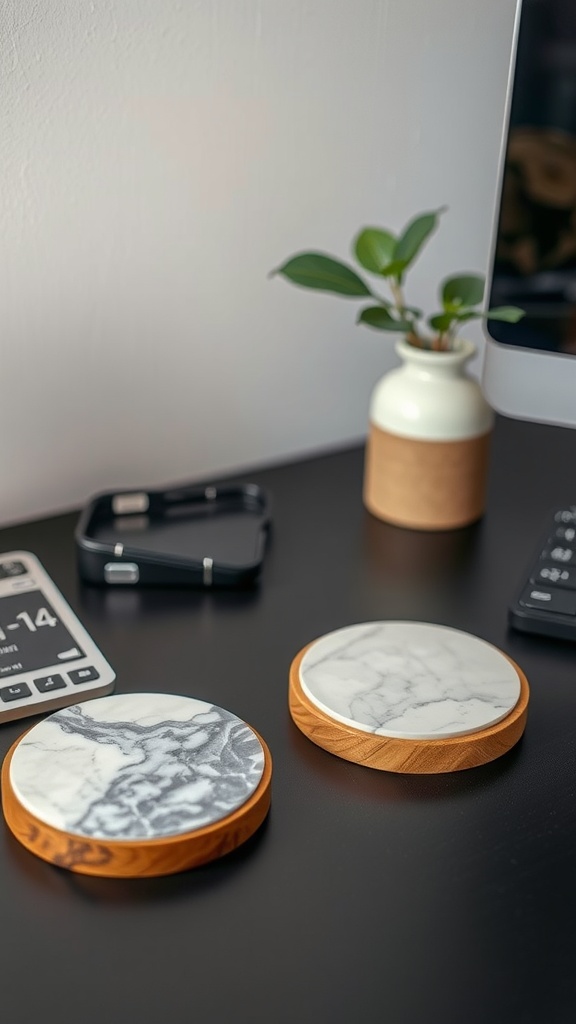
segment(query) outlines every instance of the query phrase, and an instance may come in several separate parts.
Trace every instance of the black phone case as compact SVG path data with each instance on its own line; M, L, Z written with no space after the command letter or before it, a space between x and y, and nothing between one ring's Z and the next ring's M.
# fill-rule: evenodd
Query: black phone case
M270 524L268 496L255 483L223 486L195 486L154 490L132 490L95 495L81 514L75 534L79 574L87 583L108 585L173 585L207 587L240 587L254 584L261 570Z

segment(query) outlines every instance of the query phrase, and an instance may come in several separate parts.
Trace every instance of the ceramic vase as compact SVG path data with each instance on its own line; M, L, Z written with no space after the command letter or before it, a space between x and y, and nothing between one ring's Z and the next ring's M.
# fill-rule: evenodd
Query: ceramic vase
M478 382L468 373L467 364L476 352L472 342L459 340L455 351L439 352L417 348L402 340L395 345L402 364L386 374L374 388L370 406L370 421L365 463L364 504L379 519L401 526L424 530L444 530L465 526L480 518L484 510L490 438L493 424L493 412L485 400Z

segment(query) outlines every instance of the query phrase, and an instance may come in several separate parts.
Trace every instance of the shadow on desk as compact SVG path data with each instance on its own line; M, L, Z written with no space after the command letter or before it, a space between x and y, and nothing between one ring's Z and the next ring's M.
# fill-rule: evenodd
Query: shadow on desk
M320 781L329 785L331 792L337 791L342 800L364 801L379 804L384 807L397 803L452 800L464 793L468 798L475 790L485 791L494 786L500 786L506 775L514 771L522 754L523 737L508 753L485 765L456 772L414 775L382 771L344 760L317 746L309 740L291 723L290 741L294 754L299 760L304 772L312 774Z
M381 522L367 512L363 525L363 552L374 576L384 579L401 581L409 576L412 582L451 577L467 571L476 551L482 524L478 523L464 528L447 531L422 531L405 529Z
M95 620L117 623L132 621L141 622L151 615L155 618L169 618L175 614L194 613L208 606L222 611L233 612L236 608L244 610L258 604L262 596L260 586L250 588L208 591L203 589L183 588L117 588L92 586L81 584L78 590L80 607Z

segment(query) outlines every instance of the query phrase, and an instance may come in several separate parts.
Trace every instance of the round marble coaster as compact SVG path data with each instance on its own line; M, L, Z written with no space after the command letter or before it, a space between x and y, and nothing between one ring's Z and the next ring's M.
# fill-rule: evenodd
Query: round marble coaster
M497 649L476 637L457 630L436 625L407 622L375 622L347 627L326 635L311 645L300 665L300 683L310 700L332 717L361 730L405 739L439 739L472 733L501 721L517 704L520 694L520 680L514 667Z
M523 672L502 652L479 638L451 628L425 623L399 622L373 622L346 627L315 640L296 657L290 671L290 711L295 722L310 739L342 757L384 769L411 772L451 771L484 763L509 750L524 730L529 691Z
M3 809L9 827L26 847L53 863L84 873L125 876L164 874L203 863L236 847L258 828L268 811L270 800L271 759L265 744L247 724L226 710L200 700L168 694L130 694L105 697L60 710L31 729L11 748L2 770Z

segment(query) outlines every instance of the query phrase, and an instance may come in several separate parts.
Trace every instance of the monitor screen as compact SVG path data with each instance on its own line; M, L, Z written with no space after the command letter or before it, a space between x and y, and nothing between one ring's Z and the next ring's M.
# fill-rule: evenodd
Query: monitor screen
M514 58L509 86L508 111L503 143L500 182L489 278L489 305L518 305L527 315L515 325L489 320L484 382L488 399L501 411L530 418L570 424L576 423L576 298L576 0L524 0L518 7Z

